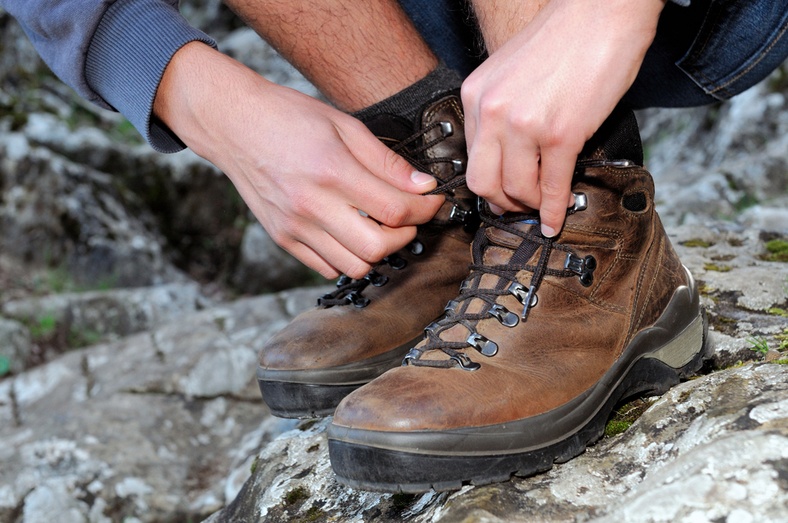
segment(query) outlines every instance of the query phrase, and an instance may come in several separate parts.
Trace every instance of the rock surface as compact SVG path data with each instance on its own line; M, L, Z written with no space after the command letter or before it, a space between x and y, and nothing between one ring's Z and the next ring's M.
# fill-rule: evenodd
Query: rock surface
M779 522L788 519L788 365L750 364L715 373L676 387L655 402L625 433L605 439L582 455L539 476L480 487L466 487L456 493L429 493L418 496L368 493L349 489L332 480L324 432L327 422L297 428L278 437L259 455L255 473L234 503L208 520L214 523L229 521L412 521L427 522L474 521L497 522L526 521L561 522L661 522L724 521Z
M18 25L0 8L0 170L0 253L13 256L32 268L66 271L79 287L134 287L195 280L235 286L242 293L278 290L302 284L310 276L303 270L280 271L276 280L266 279L267 269L296 266L289 254L269 249L249 255L249 249L257 249L265 240L258 240L241 253L243 237L259 238L261 231L233 187L220 171L188 150L169 156L153 152L121 115L98 109L82 100L51 75ZM192 22L214 35L223 49L273 81L317 96L317 91L268 46L246 28L217 0L198 0L183 9Z
M715 372L676 387L653 404L625 433L602 440L585 454L542 475L498 485L466 488L461 492L412 496L367 493L341 487L331 476L324 431L326 421L298 423L269 417L259 399L254 380L255 355L267 338L300 310L310 307L321 289L302 289L212 306L115 342L72 351L46 364L0 382L0 521L44 521L53 512L73 515L75 521L101 521L135 517L144 522L206 517L218 509L210 521L370 521L458 521L467 519L483 521L716 521L781 521L788 517L785 478L788 473L788 365L740 361L764 359L751 342L758 338L775 350L788 336L784 307L788 302L788 263L758 259L767 252L760 235L731 224L711 224L668 229L682 257L700 281L711 320ZM724 273L710 266L722 255L730 269Z
M50 515L63 512L68 521L120 521L133 516L143 521L185 520L205 516L222 507L241 488L226 479L233 469L247 470L256 451L293 423L268 416L260 400L253 372L260 343L315 297L316 288L243 300L191 314L182 313L178 319L116 342L68 352L56 360L0 382L0 521L65 521Z

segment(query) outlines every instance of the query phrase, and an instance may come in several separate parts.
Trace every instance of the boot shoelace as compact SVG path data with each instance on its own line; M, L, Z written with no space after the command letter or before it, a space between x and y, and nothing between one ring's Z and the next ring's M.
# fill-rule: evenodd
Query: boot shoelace
M493 357L498 351L498 344L476 332L474 324L483 319L494 317L504 326L512 328L527 320L529 311L538 304L537 290L546 274L558 277L579 277L582 284L588 286L592 285L596 261L593 256L580 257L569 247L537 233L523 231L513 226L516 222L534 225L530 230L538 230L539 220L537 216L492 217L482 214L481 218L485 224L522 238L521 243L508 263L501 265L485 265L482 261L484 250L489 243L484 228L480 229L474 244L474 263L470 266L471 274L462 284L459 296L447 305L443 317L425 328L426 342L423 347L412 348L403 360L403 365L426 366L444 368L458 367L464 370L476 370L482 366L464 352L471 347L486 357ZM445 341L439 334L458 324L462 325L470 333L465 341ZM523 306L522 311L518 314L497 303L497 297L513 294ZM549 268L548 263L553 250L567 252L563 270ZM495 288L481 288L481 280L486 273L499 277ZM475 298L487 302L479 313L468 313L467 308ZM441 350L449 359L420 359L427 351ZM532 276L527 288L516 279L517 273L524 270L530 272ZM575 204L570 213L585 209L585 195L576 194L576 199L581 202ZM540 247L541 251L535 266L526 263Z
M443 121L430 124L390 148L402 156L417 169L427 173L430 165L440 163L451 163L455 176L446 182L435 176L439 186L424 195L443 195L453 206L450 219L465 224L471 223L473 210L463 209L460 201L453 196L454 189L465 185L464 163L460 160L447 157L425 158L422 153L454 134L453 124ZM358 308L365 308L371 301L361 293L370 285L381 288L390 279L376 270L383 265L388 265L396 271L404 269L408 263L406 259L395 253L386 257L362 279L353 279L343 274L337 281L335 290L317 299L317 306L328 307L352 304ZM405 247L413 256L420 256L424 251L424 244L417 238ZM435 128L440 128L441 132L439 136L419 144L423 137Z

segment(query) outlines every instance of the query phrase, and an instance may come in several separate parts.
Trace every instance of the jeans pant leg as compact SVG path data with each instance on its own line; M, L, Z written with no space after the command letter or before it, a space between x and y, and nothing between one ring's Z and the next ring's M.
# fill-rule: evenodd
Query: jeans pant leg
M655 40L648 52L635 82L622 101L633 108L659 107L685 107L703 105L726 99L745 90L765 78L788 57L788 0L693 0L687 8L669 2L662 14ZM399 0L401 4L433 51L449 66L466 76L481 62L476 30L462 0Z
M400 4L424 39L436 55L451 68L455 70L464 78L481 63L476 33L476 27L465 1L451 0L400 0Z
M762 80L783 63L788 55L788 0L693 0L689 8L668 3L662 14L654 43L648 51L640 72L629 92L624 97L624 103L635 108L658 107L685 107L702 105L724 100L742 92Z

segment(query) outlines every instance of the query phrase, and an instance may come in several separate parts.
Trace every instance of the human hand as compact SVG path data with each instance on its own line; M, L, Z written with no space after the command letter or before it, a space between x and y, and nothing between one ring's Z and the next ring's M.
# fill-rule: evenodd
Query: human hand
M486 199L495 212L539 210L544 236L553 236L561 230L568 206L572 206L571 181L577 157L586 142L607 118L633 82L656 32L656 24L666 0L550 0L527 26L491 53L490 57L466 79L462 88L469 156L467 180L470 189Z
M306 95L268 82L246 67L200 43L192 43L180 49L167 69L158 92L154 111L187 145L227 174L253 213L276 243L307 265L329 278L343 273L355 278L362 278L376 262L405 245L415 237L416 225L430 221L443 201L442 197L420 195L436 187L435 178L415 171L408 162L381 143L361 122Z

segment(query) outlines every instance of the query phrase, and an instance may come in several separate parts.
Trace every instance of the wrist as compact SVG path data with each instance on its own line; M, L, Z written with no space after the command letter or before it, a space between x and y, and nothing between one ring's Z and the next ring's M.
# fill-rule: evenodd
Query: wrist
M231 109L248 105L251 101L232 94L253 92L269 82L242 64L199 42L190 42L177 51L165 70L155 96L153 110L154 116L163 122L189 147L202 157L213 159L212 149L217 146L211 138L233 117L228 113Z

